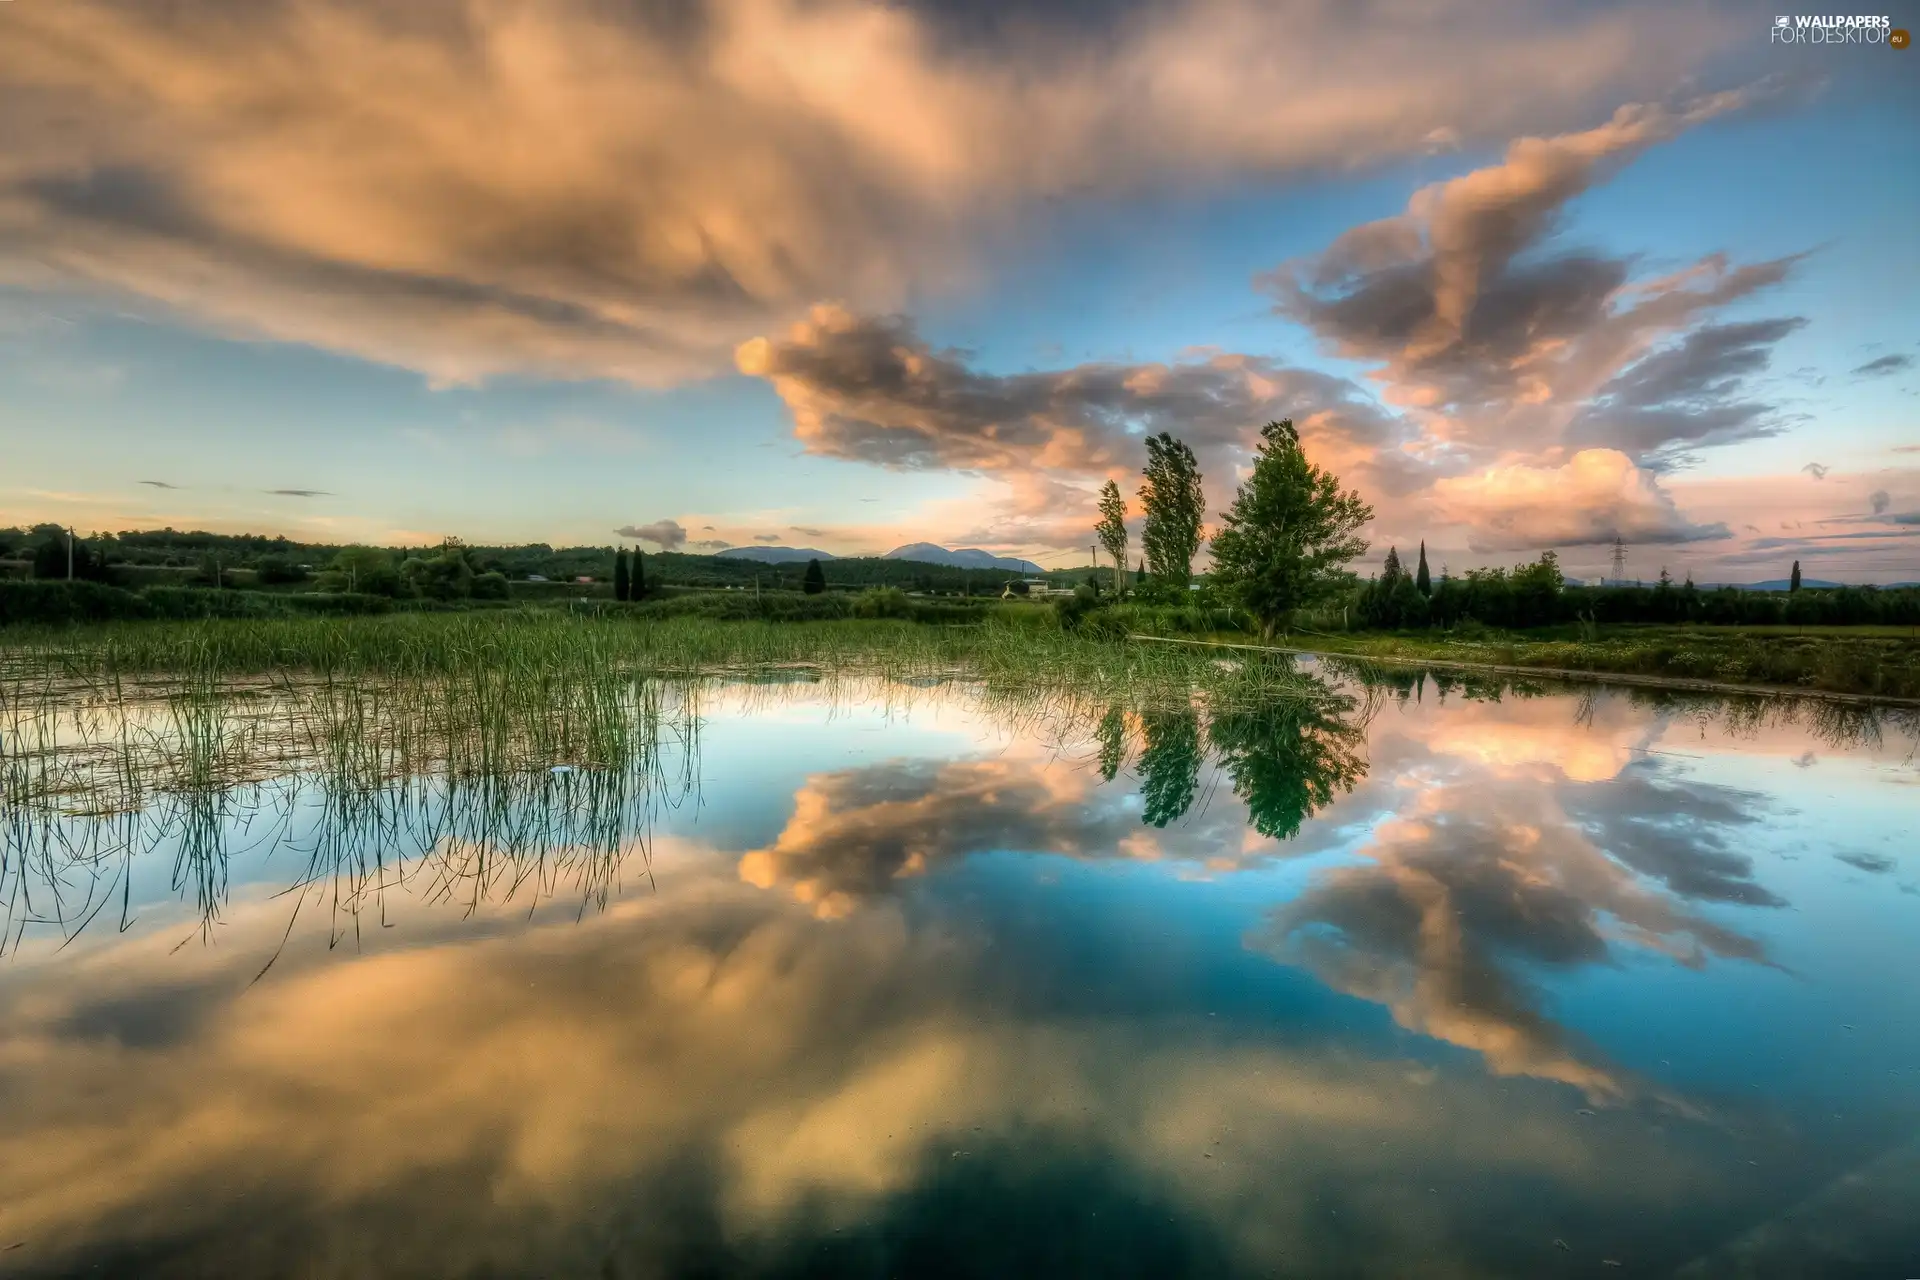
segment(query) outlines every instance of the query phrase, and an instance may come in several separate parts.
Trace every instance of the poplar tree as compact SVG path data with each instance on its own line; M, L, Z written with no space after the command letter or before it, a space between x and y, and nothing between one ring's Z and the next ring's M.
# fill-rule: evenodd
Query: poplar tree
M614 598L619 602L629 601L630 596L630 580L627 556L624 549L616 549L613 576Z
M1201 542L1204 505L1201 476L1192 449L1167 432L1147 438L1148 463L1142 473L1146 480L1138 492L1145 516L1142 538L1146 569L1158 581L1183 589L1191 582L1192 562Z
M1129 540L1125 522L1126 509L1125 502L1115 482L1109 479L1101 491L1098 504L1100 519L1094 529L1097 539L1114 560L1115 588L1117 596L1125 590L1125 559Z
M1415 585L1422 595L1430 597L1432 593L1432 586L1423 539L1420 546Z
M1789 593L1797 592L1801 589L1802 581L1802 576L1800 562L1795 560L1792 565L1789 586Z

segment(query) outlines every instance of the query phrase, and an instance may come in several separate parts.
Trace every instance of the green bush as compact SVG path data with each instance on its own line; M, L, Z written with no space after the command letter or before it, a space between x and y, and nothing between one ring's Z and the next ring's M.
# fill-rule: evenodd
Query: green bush
M862 618L909 618L912 613L912 603L906 593L895 587L875 587L862 592L853 603L853 615Z
M98 582L0 579L0 625L56 624L134 619L154 616L147 602L138 594Z

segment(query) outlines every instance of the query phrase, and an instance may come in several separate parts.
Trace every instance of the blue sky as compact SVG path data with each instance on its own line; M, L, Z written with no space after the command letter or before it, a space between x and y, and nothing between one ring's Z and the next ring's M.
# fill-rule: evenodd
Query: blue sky
M986 51L957 40L938 9L709 0L700 42L582 6L428 7L418 28L352 3L323 21L271 6L235 23L221 0L197 0L165 18L104 0L0 11L0 99L33 128L0 134L0 525L55 520L103 530L168 524L341 540L613 542L616 527L667 521L698 549L768 540L860 554L923 538L1075 562L1100 482L1137 475L1140 436L1165 428L1195 444L1220 504L1266 416L1309 422L1308 448L1376 506L1376 544L1426 539L1457 568L1558 549L1575 570L1597 572L1616 533L1642 557L1736 580L1800 553L1814 574L1884 580L1920 577L1920 429L1920 99L1914 55L1882 47L1769 48L1766 17L1732 8L1506 8L1454 0L1433 9L1425 54L1329 10L1220 3L1094 7L1044 27L987 24ZM343 79L346 54L409 60L396 88ZM1369 223L1399 238L1392 263L1348 253ZM1428 316L1412 336L1397 327L1410 279ZM1282 267L1299 291L1260 282Z

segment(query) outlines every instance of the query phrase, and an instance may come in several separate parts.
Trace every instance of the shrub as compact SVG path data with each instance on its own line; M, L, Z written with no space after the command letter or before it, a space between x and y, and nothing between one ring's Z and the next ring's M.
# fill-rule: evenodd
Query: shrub
M507 600L510 594L509 581L502 572L493 571L474 576L471 586L471 597L477 600Z
M122 620L153 616L147 602L135 593L99 583L0 579L0 625L52 624Z
M856 598L853 605L854 616L862 618L906 618L912 615L912 603L903 591L892 586L867 589Z

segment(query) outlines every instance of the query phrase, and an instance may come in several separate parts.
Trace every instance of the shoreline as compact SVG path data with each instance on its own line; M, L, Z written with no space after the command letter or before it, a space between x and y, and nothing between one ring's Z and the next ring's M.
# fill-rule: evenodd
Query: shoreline
M1920 698L1847 692L1795 686L1725 682L1701 678L1478 662L1455 659L1363 654L1326 649L1245 644L1206 640L1194 640L1129 633L1128 641L1135 641L1339 659L1365 663L1444 668L1508 675L1754 696L1815 698L1848 703L1920 707Z

